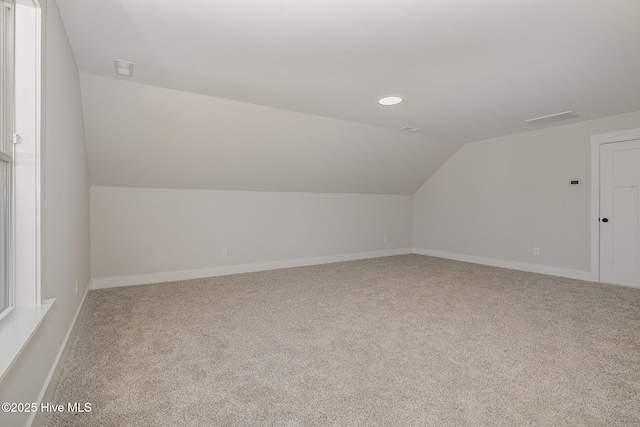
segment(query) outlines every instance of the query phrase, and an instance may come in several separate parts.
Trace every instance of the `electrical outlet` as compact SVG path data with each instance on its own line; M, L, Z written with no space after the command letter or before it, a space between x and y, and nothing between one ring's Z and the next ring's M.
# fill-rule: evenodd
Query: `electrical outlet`
M540 255L540 248L538 247L534 247L533 252L533 254L537 256Z
M222 249L221 252L221 257L227 257L228 251L227 253L227 249Z
M388 238L387 237L383 237L383 242L385 245L388 241Z
M75 285L75 294L78 295L78 281L76 278Z

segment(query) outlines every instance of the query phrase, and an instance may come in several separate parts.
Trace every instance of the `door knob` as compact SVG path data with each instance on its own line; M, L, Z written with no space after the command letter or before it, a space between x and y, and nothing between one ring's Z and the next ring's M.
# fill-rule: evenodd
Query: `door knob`
M602 222L606 223L610 220L608 218L604 218L603 217Z

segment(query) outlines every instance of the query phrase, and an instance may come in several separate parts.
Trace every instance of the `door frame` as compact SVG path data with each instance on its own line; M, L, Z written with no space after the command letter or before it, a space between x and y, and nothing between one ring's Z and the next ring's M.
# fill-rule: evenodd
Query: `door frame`
M608 133L593 135L591 137L591 241L591 280L595 282L600 282L600 225L599 221L600 209L600 146L603 144L622 142L640 139L640 128L630 130Z

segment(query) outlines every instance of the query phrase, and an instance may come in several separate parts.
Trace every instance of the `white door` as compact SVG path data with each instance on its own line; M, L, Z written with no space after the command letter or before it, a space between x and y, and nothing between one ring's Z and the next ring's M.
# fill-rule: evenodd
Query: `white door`
M640 177L640 140L629 141L605 144L600 145L600 177L600 278L602 282L640 287L640 239L639 230L640 216L639 199Z

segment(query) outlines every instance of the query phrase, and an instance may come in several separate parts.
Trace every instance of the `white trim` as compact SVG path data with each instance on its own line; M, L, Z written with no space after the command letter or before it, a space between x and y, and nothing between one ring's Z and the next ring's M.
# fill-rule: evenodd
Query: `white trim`
M633 129L617 132L593 135L591 137L591 219L591 276L589 280L596 282L600 282L600 254L599 229L600 189L600 145L604 144L628 141L633 140L640 139L640 129Z
M15 80L16 106L16 129L23 137L23 143L14 146L14 220L13 224L14 264L14 303L17 308L36 306L42 302L42 264L41 255L42 249L41 232L42 216L41 169L44 159L40 156L41 152L42 123L41 119L42 107L42 44L43 28L42 11L38 0L18 0L16 10L16 58L15 62L16 72Z
M35 190L35 214L36 222L35 226L36 250L35 258L36 276L36 301L41 301L43 296L42 287L42 262L41 255L43 251L41 226L43 214L41 203L43 196L41 189L42 175L42 166L45 162L41 148L43 143L42 139L43 131L42 127L43 123L42 117L43 89L43 79L44 75L42 66L44 53L42 41L45 34L43 26L42 8L38 0L32 0L35 11L35 18L36 22L35 27L36 35L35 42L36 60L35 65L36 83L35 117L36 115L35 132L36 143L35 146L36 173Z
M600 244L599 239L599 225L600 185L600 144L594 144L594 138L592 135L591 140L591 216L590 214L591 222L590 230L591 236L591 280L598 283L600 276L599 271L599 248Z
M588 271L577 270L534 264L512 261L461 254L440 251L427 249L413 248L413 253L423 255L460 261L497 267L517 270L550 275L581 280L589 281L592 274Z
M106 278L96 278L92 280L94 289L99 289L176 281L253 272L314 265L373 258L408 254L412 253L412 248L402 248L397 249L345 254L308 258L275 261L198 269L144 274L128 276L122 276Z
M0 382L3 380L30 340L43 321L56 299L43 300L41 305L23 308L15 308L5 317L0 325L0 341L2 344L2 349L0 352Z
M592 135L591 138L591 145L597 145L609 143L629 141L632 140L640 139L640 128L634 129L616 132L600 134Z
M75 315L70 325L60 348L49 373L46 379L36 402L41 403L44 398L50 382L53 377L61 358L64 353L68 341L75 326L78 317L84 305L86 298L91 287L91 282L89 282ZM39 411L32 412L26 424L27 427L31 427L38 412Z

